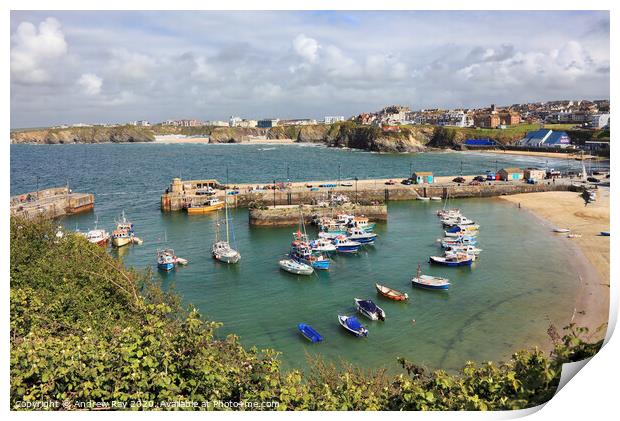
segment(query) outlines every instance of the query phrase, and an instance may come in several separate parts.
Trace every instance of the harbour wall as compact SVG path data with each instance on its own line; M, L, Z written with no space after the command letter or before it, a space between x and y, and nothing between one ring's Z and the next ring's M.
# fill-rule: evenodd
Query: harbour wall
M340 213L363 215L367 217L372 221L387 221L388 215L386 204L376 205L344 204L345 205L334 207L328 207L312 205L285 205L273 207L253 208L249 209L249 221L250 225L265 226L286 226L299 224L301 214L305 223L310 223L315 216L331 216Z
M94 208L94 195L89 193L74 193L67 187L58 187L20 194L10 198L10 211L12 215L28 218L34 218L38 217L49 218L54 218L61 217L66 215L90 211Z
M227 194L222 190L216 190L214 194L222 200L226 197L226 201L230 207L261 207L295 205L305 204L314 205L322 201L330 201L334 196L341 195L346 196L349 201L367 205L380 204L392 200L414 200L420 197L462 198L477 197L488 197L526 193L552 191L575 190L570 179L557 179L555 180L542 180L535 184L527 184L523 180L512 182L500 182L496 181L486 182L476 185L449 183L444 183L417 185L386 185L374 183L373 180L359 180L359 184L365 186L354 191L351 187L324 188L314 191L300 186L273 190L257 190L242 186L239 190ZM196 194L191 189L185 190L169 190L161 196L161 211L177 211L185 209L189 205L200 205L206 200L206 196ZM195 180L187 183L197 183Z

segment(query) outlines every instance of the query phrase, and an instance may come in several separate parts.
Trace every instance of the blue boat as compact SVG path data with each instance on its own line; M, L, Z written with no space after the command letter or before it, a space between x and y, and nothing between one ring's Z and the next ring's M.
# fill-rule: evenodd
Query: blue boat
M333 243L336 247L336 251L343 253L357 253L362 245L360 242L354 241L348 239L344 236L339 236L333 239Z
M370 232L366 232L359 228L356 227L347 229L347 239L358 242L362 244L372 244L376 241L377 234Z
M319 333L310 326L303 323L299 323L301 324L298 324L298 329L301 333L302 335L313 343L322 342L323 338Z
M348 331L358 337L364 337L368 335L368 329L362 325L356 317L350 316L338 315L338 319L340 324Z
M321 253L313 251L308 243L301 241L293 241L289 255L290 258L299 263L303 263L312 267L315 269L324 270L328 270L331 262L329 258Z
M454 255L447 255L443 257L435 256L430 256L429 260L431 264L436 264L453 267L458 266L471 266L473 262L473 256L467 255L456 254Z
M169 271L173 269L175 265L176 259L173 249L168 249L164 250L157 250L157 265L159 270Z

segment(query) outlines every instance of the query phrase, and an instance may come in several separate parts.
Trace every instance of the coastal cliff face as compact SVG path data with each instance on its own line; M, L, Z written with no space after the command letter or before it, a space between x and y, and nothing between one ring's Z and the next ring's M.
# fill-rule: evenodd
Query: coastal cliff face
M155 140L153 132L133 126L127 126L109 127L98 126L94 127L85 127L61 129L52 129L30 130L11 132L11 143L63 144L75 143L134 142L150 142Z

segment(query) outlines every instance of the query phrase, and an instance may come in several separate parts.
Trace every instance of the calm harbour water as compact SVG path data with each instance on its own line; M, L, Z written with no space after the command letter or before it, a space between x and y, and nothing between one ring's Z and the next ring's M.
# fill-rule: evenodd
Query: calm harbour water
M464 175L507 166L578 167L577 163L564 160L471 153L380 154L303 145L221 145L101 144L97 145L11 145L11 195L35 190L38 175L40 188L61 185L68 181L74 191L96 193L96 212L64 218L61 222L69 229L91 229L97 216L100 226L112 231L114 218L124 209L145 244L112 251L132 267L151 267L167 288L173 285L185 303L197 306L207 318L223 322L220 334L236 333L244 345L278 349L286 367L306 367L306 356L319 354L332 362L343 359L364 367L398 369L396 358L401 356L433 368L457 369L467 360L498 360L508 358L514 350L546 342L546 330L551 322L562 328L571 317L578 280L559 241L536 220L512 205L496 199L462 199L451 203L482 225L478 245L485 250L472 268L448 268L428 267L428 255L440 253L435 241L443 233L435 212L443 203L389 202L389 222L377 224L378 242L356 256L335 255L330 270L311 277L297 277L279 270L277 262L288 250L293 228L249 228L247 209L232 210L236 241L243 258L239 265L227 266L214 261L209 253L214 234L214 215L188 216L184 213L161 213L158 199L173 177L225 179L228 172L230 183L253 182L262 183L288 178L295 180L337 179L339 164L342 178L377 178L406 177L410 170L431 170L438 175L459 174L462 162ZM359 318L371 330L368 338L358 339L346 333L337 323L337 313L355 314L354 298L371 298L387 312L386 323ZM453 285L447 294L412 289L409 281L419 262L426 273L449 277ZM166 275L155 271L155 250L169 246L191 263ZM409 303L397 303L378 297L373 287L376 281L409 293ZM300 321L310 324L326 338L323 344L311 345L297 333L296 326Z

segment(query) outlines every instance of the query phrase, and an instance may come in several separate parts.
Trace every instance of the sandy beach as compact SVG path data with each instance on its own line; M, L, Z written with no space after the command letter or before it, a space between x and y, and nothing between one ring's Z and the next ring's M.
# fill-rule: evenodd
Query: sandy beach
M499 199L508 201L520 206L542 219L551 232L555 228L569 228L573 234L581 234L580 238L568 238L566 234L555 234L564 241L575 265L580 284L576 299L572 321L578 325L588 327L594 339L604 338L605 330L593 333L599 326L608 321L610 294L610 237L601 236L600 231L609 231L610 225L610 189L599 187L596 201L586 205L584 200L576 192L551 192L520 194L511 196L503 196Z
M564 159L570 158L571 159L581 159L581 155L576 153L569 153L547 152L527 151L505 150L493 149L477 150L471 149L467 152L473 151L471 152L487 153L512 155L531 156L551 158ZM595 156L589 155L584 155L584 159L598 159L600 158Z

